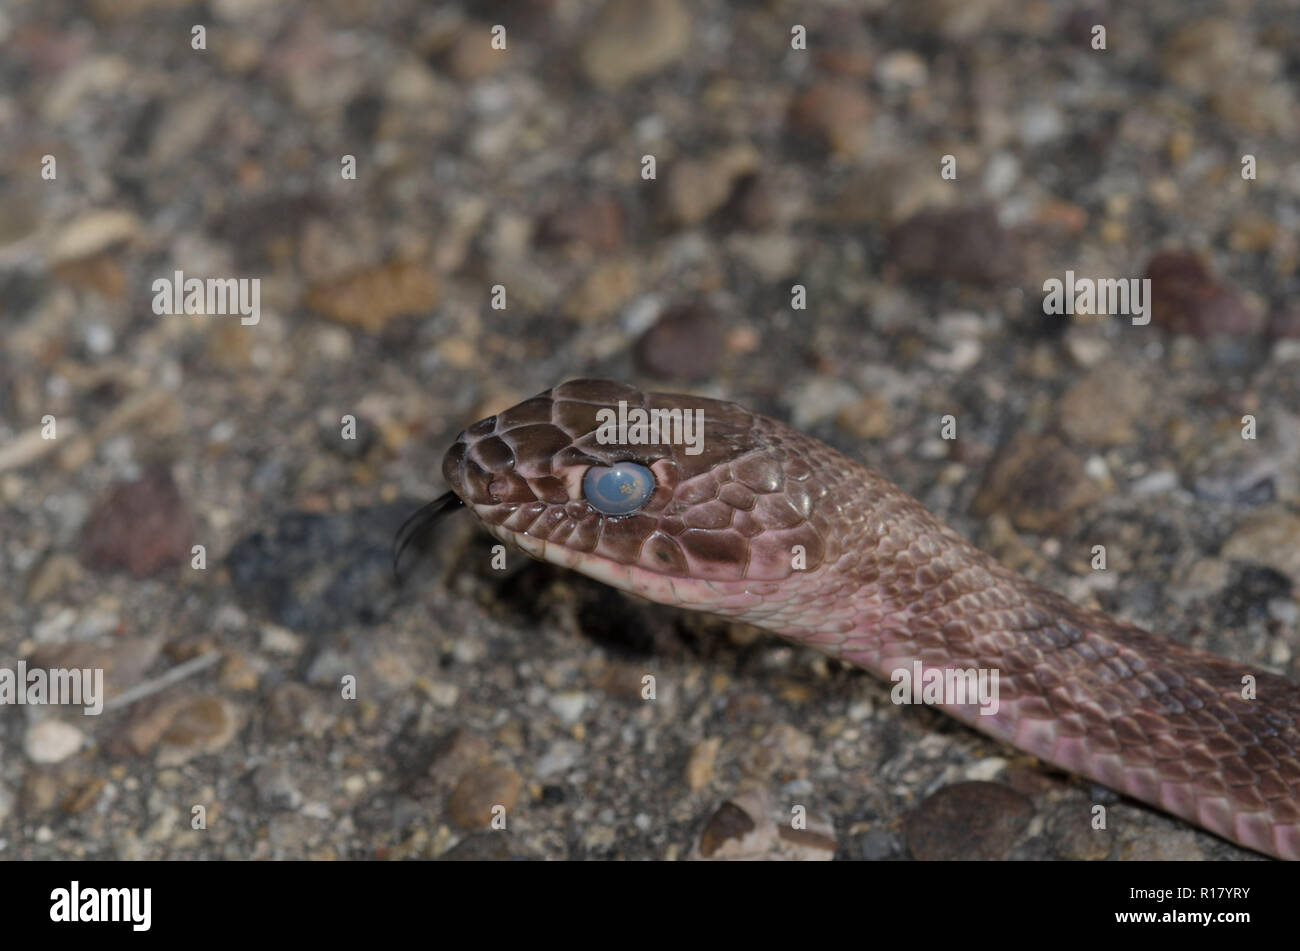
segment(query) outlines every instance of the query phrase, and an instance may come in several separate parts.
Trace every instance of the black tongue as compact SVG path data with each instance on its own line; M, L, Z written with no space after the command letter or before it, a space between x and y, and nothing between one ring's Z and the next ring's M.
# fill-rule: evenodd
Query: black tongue
M399 568L402 556L406 549L414 543L418 549L422 549L432 527L442 516L464 505L463 500L452 491L448 491L419 509L406 519L394 536L393 551L393 575L399 585L402 580Z

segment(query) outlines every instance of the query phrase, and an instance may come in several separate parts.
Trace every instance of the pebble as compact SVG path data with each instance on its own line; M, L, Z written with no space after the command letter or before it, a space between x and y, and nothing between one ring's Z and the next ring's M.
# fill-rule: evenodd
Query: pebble
M24 751L32 762L40 764L52 764L62 762L78 752L85 741L85 736L78 728L62 721L54 719L46 719L28 727L23 742Z
M569 740L557 740L550 745L546 752L537 761L532 772L539 780L565 773L581 760L583 753L583 748L576 742Z
M928 80L928 67L924 58L912 50L902 49L891 51L882 56L876 66L875 73L876 80L885 88L901 88L908 89L924 86Z
M1063 433L1075 443L1104 448L1131 445L1138 439L1138 424L1147 412L1152 393L1150 385L1134 370L1116 362L1099 365L1071 385L1062 396L1056 407L1058 423Z
M1300 517L1280 508L1260 512L1245 519L1223 544L1219 557L1256 563L1270 567L1291 579L1300 588Z
M704 740L694 746L689 754L685 772L687 786L693 792L705 788L714 780L717 756L723 742L718 736Z
M1169 330L1204 338L1214 334L1252 335L1262 331L1263 317L1252 313L1236 289L1215 279L1199 253L1189 250L1169 250L1156 253L1148 262L1145 275L1151 282L1152 322Z
M984 517L996 512L1004 513L1018 530L1050 534L1059 531L1069 524L1074 514L1099 500L1101 494L1096 484L1085 473L1083 459L1052 434L1020 433L1000 450L973 504L974 514Z
M66 593L72 584L79 580L83 573L79 563L72 557L64 553L53 553L41 562L29 573L24 593L24 600L29 604L41 603L57 591Z
M720 316L710 308L692 305L669 310L636 342L635 351L638 364L646 372L662 378L691 381L707 379L714 375L723 350L724 328Z
M599 87L615 89L632 81L655 73L681 57L687 50L691 37L691 18L681 0L607 0L595 19L591 30L582 43L579 58L587 77Z
M578 722L581 718L588 705L589 699L587 694L577 691L568 691L556 694L548 698L547 705L552 712L566 725Z
M189 563L194 536L191 514L169 469L160 467L148 471L137 481L117 484L96 506L89 516L82 535L80 556L83 563L94 570L107 571L125 569L138 579L154 575L165 568Z
M710 858L731 841L741 843L758 830L758 823L745 809L733 802L728 801L721 804L710 817L701 833L698 845L700 853L704 858Z
M118 210L101 210L87 213L64 226L53 238L48 253L49 263L53 265L89 257L135 237L141 233L141 222L132 212Z
M185 763L197 756L214 753L228 745L237 734L241 725L241 718L237 709L221 698L213 696L199 696L186 701L179 706L169 720L159 739L161 743L158 760L159 766L175 766Z
M610 320L621 307L634 297L639 287L638 271L634 262L630 259L600 262L590 270L573 293L566 295L563 305L565 315L583 323L591 323Z
M814 84L795 97L790 107L789 122L794 134L810 136L816 144L831 154L846 157L858 156L869 145L870 102L863 93L861 84L847 81L833 82L822 81Z
M302 806L304 799L303 793L294 782L287 765L281 762L264 764L254 772L252 782L254 791L260 803L269 809L296 811Z
M509 43L505 50L493 48L491 26L480 21L466 22L457 32L452 44L446 53L445 64L449 73L457 79L472 82L489 76L500 70L509 61Z
M462 828L483 828L489 826L494 816L493 810L497 805L505 808L507 824L511 813L516 805L521 787L520 777L514 770L504 766L486 765L471 768L465 772L450 795L447 808L449 817L454 824Z
M1109 827L1098 829L1093 827L1092 803L1078 801L1074 796L1070 799L1052 808L1044 823L1044 834L1053 851L1061 859L1081 861L1099 861L1105 859L1112 849L1115 837L1113 830Z
M953 860L1004 860L1009 856L1034 813L1033 804L1028 798L1003 784L970 781L945 786L926 799L906 819L906 844L913 857L922 861Z
M1159 54L1159 65L1166 78L1178 86L1196 93L1207 93L1224 83L1227 78L1239 73L1242 66L1250 61L1253 45L1236 20L1220 17L1209 17L1188 22L1171 33L1162 43Z
M1123 861L1174 862L1203 862L1208 857L1199 843L1199 834L1193 830L1185 828L1162 828L1157 831L1136 829L1121 843L1118 858ZM1119 821L1112 809L1111 823L1116 825Z
M983 207L956 209L928 209L921 211L890 231L888 238L889 259L904 277L931 280L947 280L984 287L996 286L1014 278L1020 272L1021 260L1019 245L1013 234L1001 226L992 210Z
M316 283L308 287L304 297L306 306L333 321L374 334L380 332L395 318L408 315L423 316L432 311L439 301L439 284L425 268L412 262L394 261L378 267L362 269L338 278Z
M269 695L261 711L266 729L270 735L278 739L285 739L311 735L310 726L318 720L320 715L320 702L315 691L300 682L289 682L278 685Z
M554 210L541 218L534 232L534 241L539 246L578 244L596 252L608 252L616 250L623 244L625 217L622 208L616 199L607 194L588 195L577 193L569 196Z
M691 226L701 223L724 205L732 194L736 182L743 176L753 171L759 162L759 155L752 146L740 145L697 159L686 159L671 164L664 191L667 215L670 221L681 226Z

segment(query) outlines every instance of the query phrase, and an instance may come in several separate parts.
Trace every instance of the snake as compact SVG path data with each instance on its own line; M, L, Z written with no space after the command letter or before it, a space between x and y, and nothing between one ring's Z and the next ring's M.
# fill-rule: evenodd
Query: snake
M563 566L649 601L738 620L901 684L903 670L936 684L953 672L996 672L997 704L941 690L928 700L970 727L1053 766L1122 793L1249 849L1286 860L1300 859L1300 686L1281 675L1219 657L1080 605L1008 568L969 542L887 478L813 437L731 402L683 394L648 392L612 380L573 379L465 428L446 451L441 470L450 490L413 514L395 538L395 569L403 550L452 509L466 507L491 534L541 561Z

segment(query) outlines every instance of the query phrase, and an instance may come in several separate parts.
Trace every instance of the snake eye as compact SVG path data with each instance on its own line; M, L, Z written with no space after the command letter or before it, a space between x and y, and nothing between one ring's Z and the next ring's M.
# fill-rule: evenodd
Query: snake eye
M636 511L648 500L655 488L655 478L649 469L636 463L624 461L611 467L593 466L588 469L583 478L583 494L590 505L598 511L607 515L624 515Z

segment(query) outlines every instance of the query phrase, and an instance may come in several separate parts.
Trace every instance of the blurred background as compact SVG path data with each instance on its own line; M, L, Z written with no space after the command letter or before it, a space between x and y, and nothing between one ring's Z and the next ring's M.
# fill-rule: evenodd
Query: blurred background
M646 605L513 553L506 573L490 569L488 539L463 516L447 522L404 587L393 586L388 547L400 519L442 489L440 457L459 428L570 377L593 376L735 400L790 422L877 468L999 559L1075 599L1184 641L1295 676L1300 555L1300 307L1297 303L1299 5L1185 2L566 0L469 3L132 0L5 0L0 22L0 666L102 667L113 708L94 718L64 707L0 710L0 858L670 858L735 855L838 859L1249 857L1215 838L1121 800L1104 835L1086 826L1090 804L1115 799L923 709L897 707L870 677L729 623ZM1077 276L1152 279L1153 319L1043 315L1043 282ZM259 317L155 314L153 281L184 276L259 280ZM808 808L809 834L785 838L792 802ZM507 805L507 830L485 830L494 804ZM1107 546L1107 571L1092 571L1093 545ZM639 697L646 673L659 682L654 704ZM956 418L957 440L939 438L944 415Z

